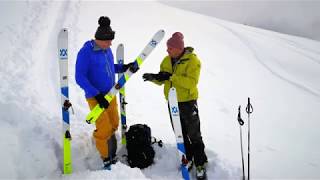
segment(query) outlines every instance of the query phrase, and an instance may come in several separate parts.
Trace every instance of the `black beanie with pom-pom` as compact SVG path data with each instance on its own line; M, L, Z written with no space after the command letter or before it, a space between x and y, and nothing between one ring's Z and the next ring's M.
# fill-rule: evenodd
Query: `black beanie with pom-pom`
M106 16L101 16L98 21L99 25L95 34L95 38L98 40L113 40L114 38L115 32L111 29L110 24L111 23L110 19Z

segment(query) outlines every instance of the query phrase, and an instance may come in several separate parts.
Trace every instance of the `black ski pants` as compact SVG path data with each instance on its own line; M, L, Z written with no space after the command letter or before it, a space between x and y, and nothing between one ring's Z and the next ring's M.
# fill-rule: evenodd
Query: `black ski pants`
M204 151L205 146L204 145L201 134L200 127L200 121L197 103L196 99L191 101L185 102L179 102L178 104L180 112L180 118L185 147L186 151L186 155L188 160L194 160L195 165L197 166L202 165L206 162L207 162L207 157ZM172 118L170 114L171 123L172 125ZM170 108L169 111L170 113Z

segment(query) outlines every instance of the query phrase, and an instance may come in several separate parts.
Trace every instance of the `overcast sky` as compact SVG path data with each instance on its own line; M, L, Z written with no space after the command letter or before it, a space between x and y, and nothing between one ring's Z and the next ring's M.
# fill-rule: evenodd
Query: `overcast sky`
M283 33L306 37L320 41L320 0L306 1L277 1L273 0L269 1L260 1L254 0L256 1L160 1L168 5L192 11L219 18L253 26L271 30Z

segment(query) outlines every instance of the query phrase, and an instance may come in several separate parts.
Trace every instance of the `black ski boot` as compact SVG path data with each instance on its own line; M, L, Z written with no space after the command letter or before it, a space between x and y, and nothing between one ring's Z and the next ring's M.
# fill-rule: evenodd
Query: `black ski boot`
M200 166L197 166L196 169L196 176L197 180L206 180L207 179L206 170L204 165Z
M103 169L107 170L111 170L111 168L112 162L110 158L104 158L103 161Z

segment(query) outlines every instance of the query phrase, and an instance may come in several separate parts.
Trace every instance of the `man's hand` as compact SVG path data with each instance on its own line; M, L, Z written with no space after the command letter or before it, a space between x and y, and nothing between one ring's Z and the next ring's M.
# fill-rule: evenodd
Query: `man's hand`
M151 81L156 80L156 76L159 74L148 73L144 73L146 74L143 74L143 77L144 81Z
M95 96L95 98L100 106L102 108L107 109L109 105L109 102L105 99L103 94L99 93L99 94Z
M167 72L159 72L156 79L159 81L162 81L169 80L172 74Z
M139 69L138 64L136 62L132 62L128 64L124 64L123 66L124 72L128 70L126 69L128 69L133 73L137 72Z

